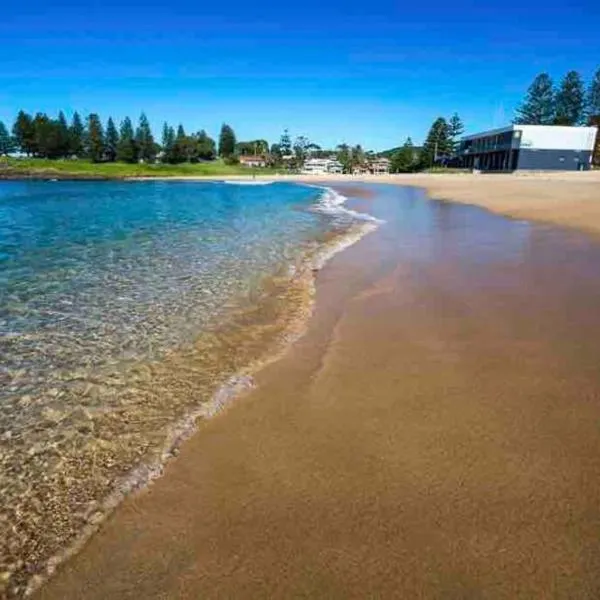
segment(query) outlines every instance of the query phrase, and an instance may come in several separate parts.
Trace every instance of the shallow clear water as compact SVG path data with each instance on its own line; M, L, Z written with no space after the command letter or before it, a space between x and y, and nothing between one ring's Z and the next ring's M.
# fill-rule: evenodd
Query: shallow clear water
M323 242L352 229L359 216L340 207L340 197L328 189L284 183L242 185L213 182L0 182L0 500L0 571L21 585L87 523L97 523L103 511L99 503L129 472L160 457L176 423L212 396L217 388L256 359L306 306L306 290L294 278Z
M59 370L95 366L114 360L152 356L193 336L237 295L248 292L259 277L274 271L282 263L292 262L303 242L314 238L327 225L322 215L306 210L321 193L319 189L286 184L245 186L216 183L138 183L39 182L3 184L0 188L0 329L2 336L0 356L4 378L19 369L26 369L13 384L3 388L3 394L26 391Z

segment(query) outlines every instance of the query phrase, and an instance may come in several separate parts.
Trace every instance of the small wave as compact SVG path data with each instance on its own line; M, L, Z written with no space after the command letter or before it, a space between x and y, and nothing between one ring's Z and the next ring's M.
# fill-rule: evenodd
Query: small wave
M344 203L349 199L332 188L316 186L311 186L323 190L318 202L312 207L313 212L318 212L326 214L348 216L354 219L371 222L379 224L383 223L383 221L367 213L360 212L347 208Z
M222 182L226 184L233 185L269 185L275 183L274 181L270 180L223 180Z

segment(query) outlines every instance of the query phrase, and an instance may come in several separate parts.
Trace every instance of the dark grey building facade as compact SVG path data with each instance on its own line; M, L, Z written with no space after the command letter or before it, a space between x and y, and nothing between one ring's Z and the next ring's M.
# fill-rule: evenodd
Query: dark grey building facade
M544 126L532 125L512 125L502 128L464 137L461 141L458 153L459 164L465 168L486 171L551 170L590 170L593 149L597 132L595 127Z

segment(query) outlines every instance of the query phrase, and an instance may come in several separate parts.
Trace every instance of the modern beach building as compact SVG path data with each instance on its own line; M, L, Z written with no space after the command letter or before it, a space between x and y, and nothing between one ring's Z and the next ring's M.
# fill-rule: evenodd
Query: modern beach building
M458 150L458 158L462 167L486 171L549 170L589 170L597 132L597 127L583 127L544 125L520 125L516 124L463 137Z

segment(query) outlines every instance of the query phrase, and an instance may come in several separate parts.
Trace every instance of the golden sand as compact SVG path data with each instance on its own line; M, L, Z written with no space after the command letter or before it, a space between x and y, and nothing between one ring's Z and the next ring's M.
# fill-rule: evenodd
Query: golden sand
M600 353L600 246L585 234L516 223L506 230L501 219L451 204L437 204L426 214L428 229L415 217L414 234L395 207L402 201L420 210L417 191L397 199L360 199L387 223L330 261L318 274L316 308L305 335L279 360L259 372L256 390L232 405L228 411L205 423L153 486L129 498L89 543L39 594L39 598L368 598L600 598L600 372L596 361ZM428 188L431 193L507 213L600 230L598 181L507 177L415 178L396 180ZM490 232L483 246L472 230ZM541 196L556 204L549 209Z

